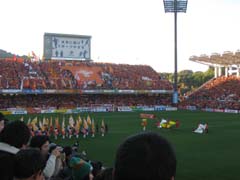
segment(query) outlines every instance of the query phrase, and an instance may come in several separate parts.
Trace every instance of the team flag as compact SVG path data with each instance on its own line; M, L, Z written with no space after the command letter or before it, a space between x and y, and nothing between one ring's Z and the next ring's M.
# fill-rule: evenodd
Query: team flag
M44 116L42 120L42 125L45 125L46 124L46 120Z
M31 122L32 128L33 126L33 131L37 131L38 129L37 125L36 125L38 120L37 119L37 115Z
M100 128L102 136L106 135L105 134L105 125L104 120L102 120L101 125L101 130Z
M27 124L28 126L31 125L31 118L29 117Z
M42 122L41 121L40 119L39 122L39 129L40 127L41 131L44 131L44 127Z
M103 119L102 118L101 127L105 129L105 124Z
M62 124L62 128L61 132L62 134L62 138L65 139L65 118L63 116Z
M57 130L60 131L61 129L61 127L60 126L58 117L56 117L55 120L55 128L59 129Z
M81 127L80 122L81 121L77 120L75 126L75 134L77 138L79 137L80 127Z
M74 123L75 123L73 118L72 115L69 117L69 123L70 127L74 127Z
M23 115L20 119L20 121L24 122L24 120Z
M86 120L84 118L83 123L83 128L87 130L88 128L88 124Z
M94 119L92 119L91 125L91 129L92 137L95 137L95 126Z
M87 123L90 127L91 123L91 119L89 115L87 117Z
M78 120L80 127L82 124L82 120L79 114Z

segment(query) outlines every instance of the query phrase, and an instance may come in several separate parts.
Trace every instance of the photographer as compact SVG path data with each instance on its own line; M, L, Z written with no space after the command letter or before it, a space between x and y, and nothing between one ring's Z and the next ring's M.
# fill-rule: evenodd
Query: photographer
M4 115L1 113L0 114L0 133L6 125L8 121L8 119L6 119Z
M62 167L60 156L61 155L60 150L57 146L55 148L51 147L51 151L49 154L49 143L50 141L48 136L42 135L44 136L35 136L31 139L30 146L31 147L35 148L39 148L42 154L45 158L46 163L43 173L46 179L49 179L55 176L59 172Z
M53 143L49 144L49 154L52 154L53 151L58 151L60 152L60 156L59 156L56 158L55 169L53 174L52 177L58 177L60 171L64 168L65 164L66 155L65 154L63 151L63 148ZM55 178L50 178L53 179Z

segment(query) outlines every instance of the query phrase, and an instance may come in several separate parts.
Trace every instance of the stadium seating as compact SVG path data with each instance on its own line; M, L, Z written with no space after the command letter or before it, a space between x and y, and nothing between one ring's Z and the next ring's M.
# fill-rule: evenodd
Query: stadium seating
M108 63L78 62L55 61L45 62L33 62L29 61L21 62L12 62L1 60L0 63L0 88L3 89L120 89L143 90L172 90L172 84L168 81L162 80L157 72L153 70L150 66L144 65L113 64Z
M171 95L164 95L166 94L156 96L142 95L99 95L101 94L96 95L92 94L93 95L84 95L78 94L80 95L74 94L70 95L62 94L52 94L32 95L16 95L8 96L0 95L0 109L15 108L37 108L48 109L52 107L57 109L62 108L67 108L86 107L90 107L95 105L113 104L116 106L142 106L146 105L150 106L157 105L167 105L171 104Z
M236 76L228 76L230 77L221 76L221 77L213 79L207 83L202 87L188 96L180 103L180 107L192 106L196 106L198 108L207 108L226 109L231 109L236 110L240 109L240 90L239 92L240 86L240 78Z
M149 66L145 65L133 65L123 64L101 63L74 61L51 61L37 62L25 61L21 62L15 61L0 60L0 90L43 90L70 90L74 89L79 90L172 90L172 85L169 81L161 79L158 73ZM34 107L47 108L53 107L58 108L72 108L82 106L91 106L95 104L112 104L120 106L145 105L166 105L171 104L171 94L165 94L150 95L146 94L126 94L122 95L93 94L89 95L85 94L47 94L38 94L27 93L27 95L21 94L16 95L14 94L0 94L0 109L13 108L30 108Z

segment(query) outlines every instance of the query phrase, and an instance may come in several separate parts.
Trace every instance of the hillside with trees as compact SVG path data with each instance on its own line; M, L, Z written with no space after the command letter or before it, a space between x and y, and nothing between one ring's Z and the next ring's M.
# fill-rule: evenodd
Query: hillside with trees
M14 56L26 59L28 57L26 55L22 56L17 55L10 52L8 52L4 50L0 49L0 58L5 58L14 57Z
M200 71L194 72L191 70L185 70L178 72L178 86L180 94L182 95L186 93L194 90L199 87L203 84L208 81L214 77L214 69L211 67L209 67L209 68L207 71L203 72ZM173 73L159 73L162 79L166 79L173 83L174 75Z

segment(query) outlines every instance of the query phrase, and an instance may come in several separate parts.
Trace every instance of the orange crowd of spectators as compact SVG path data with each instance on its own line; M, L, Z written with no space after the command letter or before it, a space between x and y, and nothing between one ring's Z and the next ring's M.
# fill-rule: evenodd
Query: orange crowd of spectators
M180 106L184 107L185 106L195 106L198 108L207 108L228 109L232 109L239 110L240 108L240 77L235 76L231 76L225 77L226 76L221 76L210 81L203 86L199 89L185 98L180 104Z
M33 62L29 61L17 62L12 62L4 60L0 60L0 89L72 89L122 89L145 90L159 89L162 90L172 90L172 84L166 80L162 80L157 72L153 70L150 66L144 65L113 64L109 63L80 62L78 61L55 61ZM67 68L74 67L76 71L80 71L84 68L94 68L99 70L95 76L96 79L89 80L87 81L76 76L72 71ZM98 78L101 83L97 82L97 78ZM91 71L87 72L88 73L92 73Z
M53 107L58 109L61 108L89 107L97 105L101 105L108 104L115 106L143 106L148 105L146 106L163 105L170 105L171 103L172 96L169 94L150 95L146 94L138 95L125 95L127 94L119 95L115 95L93 94L89 95L83 94L53 94L31 95L0 95L0 109L15 108L40 108L47 109Z

